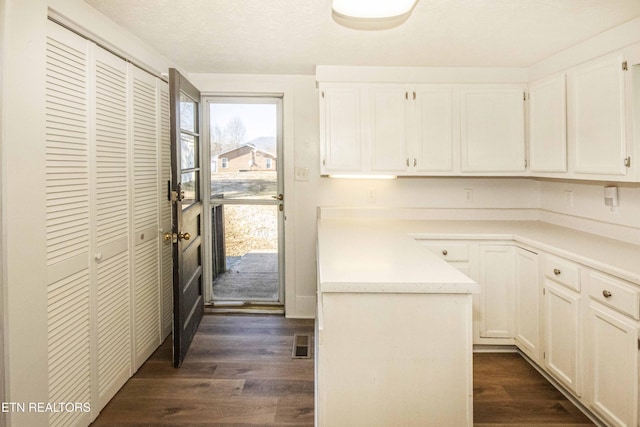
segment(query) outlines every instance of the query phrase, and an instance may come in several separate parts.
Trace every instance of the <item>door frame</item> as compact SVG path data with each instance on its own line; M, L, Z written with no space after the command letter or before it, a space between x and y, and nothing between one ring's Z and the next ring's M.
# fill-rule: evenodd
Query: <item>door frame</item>
M285 152L285 126L284 93L210 93L202 92L201 100L202 114L202 121L201 168L203 175L207 177L206 186L207 192L205 192L205 178L202 179L202 197L204 213L204 234L205 238L203 256L204 264L203 268L204 292L205 304L213 304L213 276L211 259L213 255L212 240L211 214L213 205L210 195L211 160L210 121L209 105L212 100L230 103L261 103L276 104L278 125L277 130L277 194L284 194L283 211L278 212L278 278L279 284L278 301L272 302L257 301L261 305L281 305L286 310L287 291L286 290L287 266L294 264L291 262L287 263L286 242L288 220L287 219L287 205L290 201L287 191L292 193L293 187L286 184L285 164L284 160L287 156ZM239 201L227 204L248 204ZM267 203L254 203L258 205Z

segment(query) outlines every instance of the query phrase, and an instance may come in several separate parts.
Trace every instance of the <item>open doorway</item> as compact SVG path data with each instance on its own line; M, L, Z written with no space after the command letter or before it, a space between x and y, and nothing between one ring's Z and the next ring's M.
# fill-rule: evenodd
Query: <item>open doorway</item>
M206 99L210 141L211 178L210 182L211 230L212 301L215 307L231 306L284 305L283 280L283 204L284 199L282 177L282 98L242 97L211 97Z

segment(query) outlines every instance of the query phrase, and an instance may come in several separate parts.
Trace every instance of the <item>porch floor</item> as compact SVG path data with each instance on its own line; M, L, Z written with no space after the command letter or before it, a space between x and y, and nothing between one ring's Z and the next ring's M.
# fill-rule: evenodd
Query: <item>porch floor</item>
M227 267L227 271L215 279L213 283L213 291L214 301L278 301L278 253L274 250L252 250Z

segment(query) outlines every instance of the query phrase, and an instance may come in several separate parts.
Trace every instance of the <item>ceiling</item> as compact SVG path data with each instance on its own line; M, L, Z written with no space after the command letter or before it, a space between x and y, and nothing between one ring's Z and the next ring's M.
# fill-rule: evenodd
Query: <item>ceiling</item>
M84 0L142 39L189 72L222 73L314 74L316 65L421 66L430 67L526 67L604 31L640 16L640 0L419 0L408 20L397 28L377 31L352 30L337 24L331 16L331 0Z

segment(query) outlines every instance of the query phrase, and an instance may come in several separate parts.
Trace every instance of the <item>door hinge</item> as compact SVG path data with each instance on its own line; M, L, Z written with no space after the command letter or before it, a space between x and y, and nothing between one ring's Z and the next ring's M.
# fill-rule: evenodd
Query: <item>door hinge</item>
M326 97L325 96L325 92L323 90L321 93L322 98Z
M640 351L640 339L638 339L638 348Z
M527 100L527 93L525 92L523 92L523 100L527 101L525 100Z
M543 359L546 359L546 352L543 352Z
M543 295L546 295L546 288L541 289L543 290Z
M628 69L628 65L627 61L623 61L622 64L622 69L623 71L627 71Z
M628 168L631 167L631 157L629 156L624 159L624 166Z

